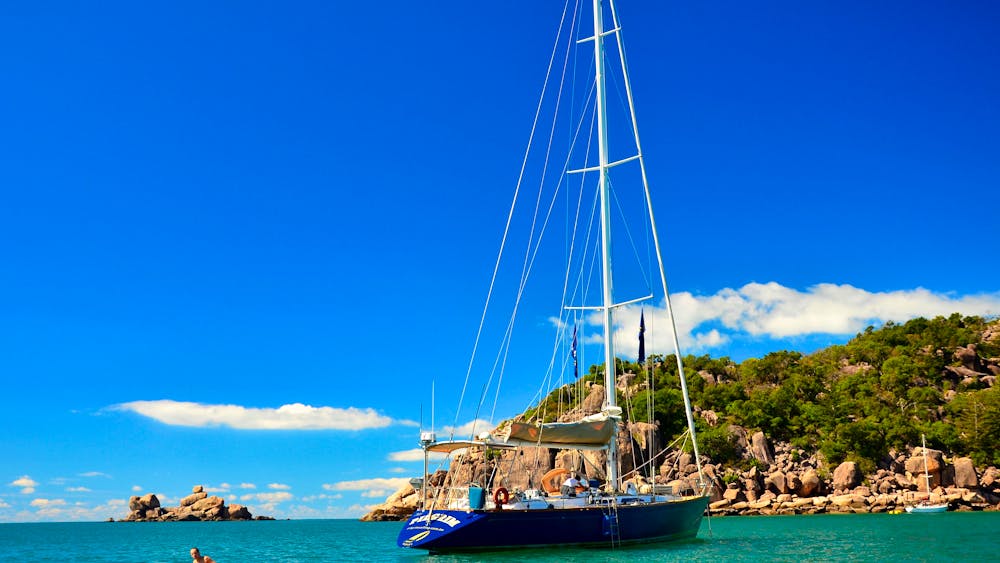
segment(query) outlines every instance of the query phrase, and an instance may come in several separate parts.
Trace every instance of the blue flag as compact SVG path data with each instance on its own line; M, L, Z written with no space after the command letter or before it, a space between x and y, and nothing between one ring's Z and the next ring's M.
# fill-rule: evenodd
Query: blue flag
M571 349L571 355L573 360L574 370L574 379L578 378L578 371L577 348L577 328L578 327L574 326L572 342Z
M640 318L640 323L638 337L638 363L642 364L645 360L645 348L644 335L645 331L644 318L644 311L641 311Z

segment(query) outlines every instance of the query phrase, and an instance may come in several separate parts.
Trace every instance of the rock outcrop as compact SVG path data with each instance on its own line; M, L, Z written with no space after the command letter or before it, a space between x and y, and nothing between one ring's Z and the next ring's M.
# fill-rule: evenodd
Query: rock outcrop
M707 464L713 475L721 473L721 478L709 479L720 492L713 493L709 511L714 515L786 514L889 512L929 499L932 503L947 502L953 511L1000 510L1000 470L993 467L978 471L970 458L949 459L937 450L927 449L927 474L930 478L931 490L927 491L922 447L916 447L906 453L893 452L881 462L874 473L865 475L854 462L848 461L831 468L815 455L810 456L786 443L774 443L774 461L766 467L753 451L743 452L745 461L753 460L749 470L723 469ZM734 429L734 436L747 435L742 429ZM689 474L681 477L690 480L698 476Z
M360 519L364 521L397 521L407 519L421 504L421 489L416 489L410 484L406 484L387 498L385 502L376 506ZM447 471L439 470L429 476L428 481L429 488L440 487L444 482L447 476Z
M265 516L254 517L246 507L238 504L226 505L223 498L216 496L209 496L200 484L192 488L192 494L182 498L178 507L162 507L158 498L155 494L148 494L141 496L132 496L129 500L129 507L130 513L121 521L138 522L197 521L242 520L273 520L273 518Z

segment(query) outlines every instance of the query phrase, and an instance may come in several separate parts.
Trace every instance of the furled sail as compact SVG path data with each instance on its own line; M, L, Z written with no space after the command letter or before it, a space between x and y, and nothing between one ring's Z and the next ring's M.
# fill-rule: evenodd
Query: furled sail
M509 444L565 449L581 449L594 450L607 449L613 435L616 430L619 417L603 413L598 413L574 422L535 424L515 421L510 424L509 435L504 441Z

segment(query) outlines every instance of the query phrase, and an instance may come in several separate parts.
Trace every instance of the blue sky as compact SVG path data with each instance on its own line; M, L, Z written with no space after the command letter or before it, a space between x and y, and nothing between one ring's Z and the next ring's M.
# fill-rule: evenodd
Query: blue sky
M472 421L474 412L454 412L562 5L536 2L336 3L35 3L6 7L0 24L0 342L0 522L121 518L129 495L154 491L169 505L199 484L258 513L292 517L355 517L421 468L411 457L422 412L429 421L430 380L436 380L436 426ZM1000 180L999 12L991 3L851 2L623 3L620 7L640 126L683 343L688 351L742 359L785 348L808 351L847 339L866 325L927 314L1000 314L1000 263L993 238ZM633 354L637 309L622 313L622 355ZM554 308L521 312L525 324L549 331ZM530 348L522 366L547 364L550 344ZM497 416L516 413L531 396L512 392ZM584 358L599 354L591 339Z

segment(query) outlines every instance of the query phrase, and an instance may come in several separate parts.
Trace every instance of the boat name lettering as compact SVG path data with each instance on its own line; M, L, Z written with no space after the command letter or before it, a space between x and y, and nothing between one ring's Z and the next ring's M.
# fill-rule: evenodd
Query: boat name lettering
M458 525L461 522L453 516L441 513L434 513L432 514L424 515L411 520L410 525L416 524L422 522L438 521L451 527Z

